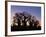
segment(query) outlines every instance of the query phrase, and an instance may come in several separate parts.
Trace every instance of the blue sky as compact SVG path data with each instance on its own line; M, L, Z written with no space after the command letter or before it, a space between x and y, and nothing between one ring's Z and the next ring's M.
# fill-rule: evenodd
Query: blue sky
M41 7L31 6L20 6L12 5L11 8L11 14L13 17L14 13L19 12L23 12L24 11L34 16L39 20L41 20Z

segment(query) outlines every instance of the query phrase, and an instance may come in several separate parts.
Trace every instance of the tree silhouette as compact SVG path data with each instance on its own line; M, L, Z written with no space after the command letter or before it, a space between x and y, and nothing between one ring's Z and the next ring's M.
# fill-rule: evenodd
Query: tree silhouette
M36 17L29 14L24 11L23 13L15 13L15 16L13 16L13 26L11 27L11 31L24 31L24 30L41 30L41 26L38 26L40 24L39 21L36 18ZM19 24L16 26L16 24L15 23ZM38 27L37 26L38 26Z

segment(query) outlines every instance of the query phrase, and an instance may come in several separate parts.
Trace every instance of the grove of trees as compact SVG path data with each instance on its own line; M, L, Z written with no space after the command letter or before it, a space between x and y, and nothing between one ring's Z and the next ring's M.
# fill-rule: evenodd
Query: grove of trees
M15 16L13 16L13 19L11 27L11 31L18 31L31 30L41 30L41 27L39 21L40 20L36 20L38 19L34 16L27 14L29 13L24 12L22 13L15 13Z

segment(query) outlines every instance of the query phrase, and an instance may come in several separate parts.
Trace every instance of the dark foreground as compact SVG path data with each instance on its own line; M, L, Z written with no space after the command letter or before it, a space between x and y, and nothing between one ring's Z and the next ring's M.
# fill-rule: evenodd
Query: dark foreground
M23 31L34 30L41 30L41 29L40 25L39 27L35 27L27 26L11 26L11 31Z

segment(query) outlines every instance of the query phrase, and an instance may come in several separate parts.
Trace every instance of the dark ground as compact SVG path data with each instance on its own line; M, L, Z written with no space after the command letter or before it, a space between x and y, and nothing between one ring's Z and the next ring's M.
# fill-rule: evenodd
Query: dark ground
M41 30L41 29L40 25L38 28L34 26L35 27L27 26L11 26L11 31L23 31L34 30Z

